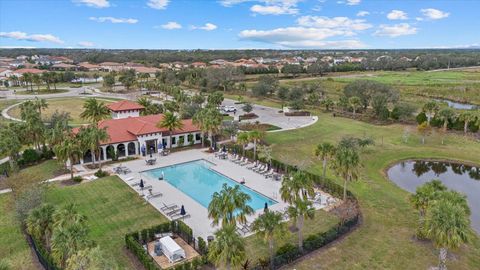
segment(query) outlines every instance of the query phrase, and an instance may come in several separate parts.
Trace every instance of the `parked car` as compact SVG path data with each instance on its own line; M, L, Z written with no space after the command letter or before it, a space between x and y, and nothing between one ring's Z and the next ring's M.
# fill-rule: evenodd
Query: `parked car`
M226 112L235 112L238 110L233 106L226 106L222 109Z

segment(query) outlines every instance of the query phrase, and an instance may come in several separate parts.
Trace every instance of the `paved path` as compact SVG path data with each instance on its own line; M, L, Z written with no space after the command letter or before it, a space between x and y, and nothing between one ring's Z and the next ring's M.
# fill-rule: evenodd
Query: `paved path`
M253 104L253 110L252 112L259 116L258 118L246 120L242 120L242 122L254 122L258 121L261 123L268 123L277 126L281 128L281 130L275 130L278 131L290 130L300 128L314 124L319 118L315 116L300 116L290 117L286 116L282 113L278 113L279 109L265 106L261 105ZM225 99L222 105L233 106L237 108L237 114L241 114L245 113L242 108L242 104L235 104L236 100ZM233 112L229 114L233 116Z

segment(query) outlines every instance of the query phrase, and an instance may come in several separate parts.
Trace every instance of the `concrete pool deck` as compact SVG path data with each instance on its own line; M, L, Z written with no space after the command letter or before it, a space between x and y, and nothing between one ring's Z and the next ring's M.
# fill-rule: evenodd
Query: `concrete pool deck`
M155 165L151 166L146 165L144 158L123 163L123 165L130 169L132 173L118 175L124 181L141 196L146 196L150 192L146 189L141 191L139 186L131 186L143 179L145 186L152 186L152 193L160 192L164 195L146 200L159 211L163 214L168 217L162 209L166 205L175 204L179 207L184 206L187 213L191 216L183 221L192 228L195 237L202 236L205 240L209 236L213 235L218 228L217 226L212 226L212 220L208 218L208 210L192 198L170 184L166 181L151 178L145 171L186 162L202 159L206 160L214 164L211 168L239 183L244 178L246 181L245 186L263 195L276 201L274 205L269 206L269 209L276 211L282 211L289 205L281 200L279 193L281 185L281 181L275 181L270 178L266 179L264 176L228 160L224 160L216 158L211 154L204 152L207 149L196 149L177 152L165 157L154 156L157 160ZM248 222L251 223L259 215L263 213L263 209L259 209L252 215L247 217ZM314 206L318 209L323 207L319 205ZM116 164L110 167L115 167L119 165Z

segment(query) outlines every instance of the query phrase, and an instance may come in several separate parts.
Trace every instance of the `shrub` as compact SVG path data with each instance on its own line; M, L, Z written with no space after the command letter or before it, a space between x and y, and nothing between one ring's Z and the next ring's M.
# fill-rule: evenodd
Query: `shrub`
M77 183L79 183L83 181L83 178L80 176L74 176L72 180Z
M208 250L208 249L207 245L205 241L202 237L198 237L197 241L198 245L198 248L201 255L207 254Z
M22 154L22 158L23 162L25 165L32 164L40 160L41 158L41 157L38 152L34 149L29 148L29 149L24 150Z
M247 114L240 115L239 118L240 120L253 119L258 117L259 116L254 113L245 113Z
M291 112L285 113L285 116L310 116L310 112L306 111L298 111L296 112Z
M420 112L416 117L416 120L418 124L423 124L421 123L427 122L428 119L425 113L424 112Z
M99 178L101 178L111 175L106 171L104 171L99 169L99 170L94 173L95 176Z

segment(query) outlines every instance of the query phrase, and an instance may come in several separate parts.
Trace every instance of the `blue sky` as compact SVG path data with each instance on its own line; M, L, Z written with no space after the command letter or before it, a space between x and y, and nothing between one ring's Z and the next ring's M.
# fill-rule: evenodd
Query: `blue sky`
M480 1L374 0L48 0L0 0L0 47L72 48L155 49L244 49L262 48L285 49L316 49L433 48L480 46Z

